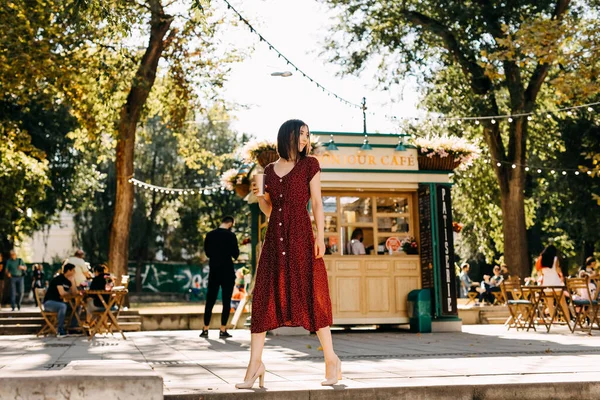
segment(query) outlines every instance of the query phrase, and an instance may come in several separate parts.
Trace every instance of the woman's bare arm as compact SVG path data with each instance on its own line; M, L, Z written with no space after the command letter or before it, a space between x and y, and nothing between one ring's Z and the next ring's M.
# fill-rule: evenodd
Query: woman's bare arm
M317 234L315 240L315 254L316 258L320 258L325 254L324 231L324 213L321 192L320 172L317 172L310 182L311 204L314 218L317 229Z
M259 203L259 207L263 213L268 217L266 218L270 217L270 216L272 209L272 204L270 199L270 195L267 193L265 193L264 196L257 196L258 198ZM252 182L251 185L251 189L255 196L258 192L258 188L255 183L256 182Z

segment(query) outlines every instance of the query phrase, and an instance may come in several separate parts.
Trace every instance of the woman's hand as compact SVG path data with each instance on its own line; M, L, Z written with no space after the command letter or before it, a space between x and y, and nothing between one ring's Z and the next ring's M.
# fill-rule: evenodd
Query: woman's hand
M317 239L315 242L314 248L315 258L318 259L323 257L325 253L325 248L326 250L324 239Z

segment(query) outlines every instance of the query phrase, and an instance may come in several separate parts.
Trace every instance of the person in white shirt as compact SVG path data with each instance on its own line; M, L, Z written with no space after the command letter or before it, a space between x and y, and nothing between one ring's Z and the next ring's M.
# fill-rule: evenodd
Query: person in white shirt
M66 260L65 264L69 263L75 265L75 273L74 278L75 286L77 287L87 280L92 278L88 265L84 260L85 253L79 249L75 252L74 256L70 257Z
M361 228L356 228L353 232L350 240L347 245L347 254L352 255L365 255L366 253L365 247L363 243L363 232Z

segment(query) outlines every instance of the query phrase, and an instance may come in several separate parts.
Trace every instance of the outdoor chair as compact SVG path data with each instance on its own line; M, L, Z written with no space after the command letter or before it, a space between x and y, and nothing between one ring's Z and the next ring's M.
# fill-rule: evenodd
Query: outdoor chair
M476 303L476 300L480 294L476 291L470 291L466 293L469 300L464 304L466 305L472 302Z
M510 315L505 324L508 328L523 329L528 328L529 323L532 311L533 311L533 303L529 300L525 299L520 283L520 278L504 281L500 284L501 292L506 302Z
M599 306L598 300L593 297L589 287L589 278L569 278L567 281L567 288L571 297L572 303L575 313L575 321L571 330L573 333L577 325L583 330L587 330L590 334L594 323L600 328L600 322L598 318ZM586 328L583 326L586 322L590 325Z
M58 331L58 313L45 311L43 303L44 298L46 293L46 289L40 288L34 289L34 294L38 303L43 320L44 320L42 329L38 332L36 336L51 334L57 335Z

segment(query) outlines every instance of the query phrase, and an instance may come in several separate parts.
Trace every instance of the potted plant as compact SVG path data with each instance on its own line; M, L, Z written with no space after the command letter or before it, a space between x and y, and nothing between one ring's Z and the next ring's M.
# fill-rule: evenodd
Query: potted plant
M248 142L242 149L242 156L246 162L256 162L264 168L269 164L277 160L278 156L275 143L267 140L254 140Z
M407 254L418 254L418 245L414 237L406 237L401 241L401 245L402 251L403 251Z
M228 170L223 173L220 179L221 185L226 189L230 191L234 191L234 186L236 182L238 170L234 168Z
M266 140L254 140L247 143L242 149L242 157L247 162L257 162L263 169L269 164L276 161L279 157L277 149L276 143ZM311 148L313 152L320 148L322 144L318 141L319 137L311 137Z
M465 166L471 165L473 160L479 156L479 149L473 144L463 138L447 136L429 136L427 137L419 137L414 140L414 144L417 149L418 155L418 165L420 170L445 170L450 171L455 169L461 164Z
M250 182L248 176L245 174L240 174L238 170L234 168L226 171L221 177L221 184L228 190L235 190L237 195L243 198L250 193Z

